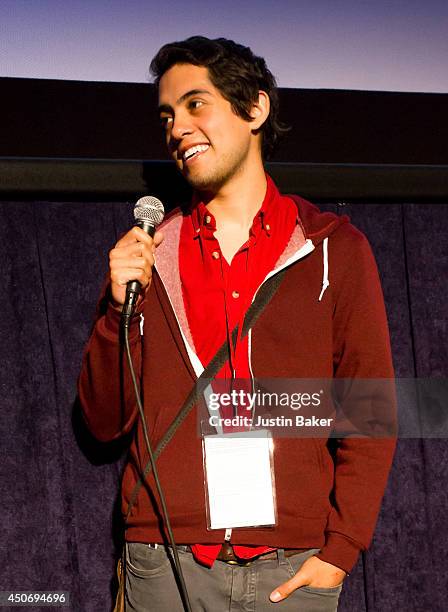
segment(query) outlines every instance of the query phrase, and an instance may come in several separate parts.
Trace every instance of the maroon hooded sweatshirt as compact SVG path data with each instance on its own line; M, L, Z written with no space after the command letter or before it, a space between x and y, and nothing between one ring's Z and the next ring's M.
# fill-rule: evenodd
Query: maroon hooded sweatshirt
M300 221L270 276L283 269L287 270L280 287L251 330L249 339L252 372L256 379L390 379L394 376L385 308L376 264L366 237L350 223L348 217L322 212L302 198L290 196L297 203ZM278 521L274 528L240 528L232 531L232 543L287 548L320 548L319 558L350 572L361 550L365 550L370 544L394 453L394 437L344 436L337 440L335 453L330 454L327 435L320 432L318 437L278 437L275 441L274 460ZM156 448L203 370L195 354L183 302L179 271L178 248L183 213L177 208L160 226L165 238L157 250L152 284L143 301L131 324L130 341L135 369L139 375L145 415L152 448ZM110 306L98 309L98 318L84 353L78 387L84 418L93 435L101 441L112 441L132 429L138 413L127 365L120 357L119 334L120 314ZM180 544L216 544L224 541L224 530L207 530L202 451L195 406L156 461L176 542ZM151 471L139 492L126 526L126 540L142 542L163 542L159 522L158 496ZM125 517L134 486L149 460L139 419L122 481L122 512ZM347 410L363 412L365 402L386 406L392 421L395 413L394 394L374 397L348 403ZM333 407L328 405L325 417L331 416Z

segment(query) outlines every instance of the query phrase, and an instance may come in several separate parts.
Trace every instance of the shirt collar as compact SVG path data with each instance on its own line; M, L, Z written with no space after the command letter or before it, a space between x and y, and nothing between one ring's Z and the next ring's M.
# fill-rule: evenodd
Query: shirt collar
M266 173L267 187L265 196L260 208L254 218L249 234L252 237L257 238L262 231L268 236L270 236L275 226L275 216L279 211L279 201L281 196L274 182L268 174ZM191 206L191 214L194 231L194 236L202 234L211 236L216 230L216 220L212 213L208 211L207 207L198 196L193 195Z

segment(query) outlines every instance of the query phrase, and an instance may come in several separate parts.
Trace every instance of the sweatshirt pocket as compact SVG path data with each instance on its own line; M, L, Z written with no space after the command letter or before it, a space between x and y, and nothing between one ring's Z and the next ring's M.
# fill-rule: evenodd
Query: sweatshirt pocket
M274 459L277 499L283 510L292 516L301 516L305 518L316 519L328 516L331 509L330 494L333 483L333 470L323 458L324 441L310 438L298 438L293 440L276 440L274 455Z

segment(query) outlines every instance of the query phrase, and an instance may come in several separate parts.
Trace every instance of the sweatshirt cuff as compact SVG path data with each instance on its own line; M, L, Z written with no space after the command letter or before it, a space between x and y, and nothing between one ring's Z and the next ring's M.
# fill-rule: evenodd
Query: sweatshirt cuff
M327 532L325 545L321 549L315 556L326 562L336 566L343 570L348 574L350 573L356 563L362 547L353 540L335 532Z
M115 309L109 301L104 320L104 330L107 336L117 339L120 330L121 312ZM143 308L143 301L137 309L131 320L129 328L129 340L134 341L138 338L139 334L140 313Z

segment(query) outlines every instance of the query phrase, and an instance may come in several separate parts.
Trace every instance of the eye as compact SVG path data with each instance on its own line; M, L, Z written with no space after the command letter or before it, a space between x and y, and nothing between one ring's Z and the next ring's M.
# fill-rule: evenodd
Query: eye
M204 104L203 101L196 99L194 99L189 102L189 108L193 109L194 110L201 107Z
M173 119L171 116L160 116L159 118L160 124L163 129L166 129Z

